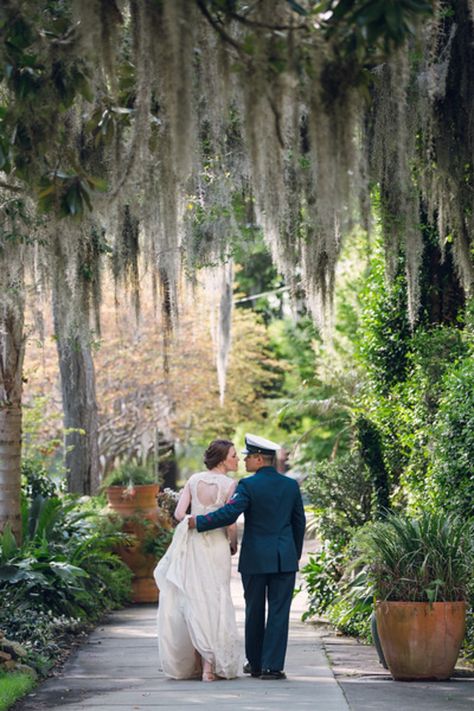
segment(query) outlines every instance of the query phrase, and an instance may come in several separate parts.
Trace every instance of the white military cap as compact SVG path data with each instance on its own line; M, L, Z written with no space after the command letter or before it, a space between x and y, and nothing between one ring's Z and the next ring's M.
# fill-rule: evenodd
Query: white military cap
M245 436L245 449L241 451L244 454L255 454L274 455L282 447L274 442L264 438L252 434L246 433Z

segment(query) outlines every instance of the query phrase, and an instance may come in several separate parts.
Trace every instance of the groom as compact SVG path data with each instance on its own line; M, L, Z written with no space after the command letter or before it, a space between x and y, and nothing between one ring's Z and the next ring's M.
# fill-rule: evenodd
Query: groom
M245 522L239 564L244 589L246 606L245 637L245 649L248 662L244 667L244 671L262 679L283 679L287 677L283 671L287 645L290 609L298 563L302 550L305 527L305 515L299 487L296 481L281 474L275 468L275 456L280 447L269 440L249 434L245 436L246 447L244 451L246 470L254 475L240 481L234 494L227 504L215 512L189 519L189 526L201 532L229 525L244 512ZM267 604L268 614L265 620L265 608Z

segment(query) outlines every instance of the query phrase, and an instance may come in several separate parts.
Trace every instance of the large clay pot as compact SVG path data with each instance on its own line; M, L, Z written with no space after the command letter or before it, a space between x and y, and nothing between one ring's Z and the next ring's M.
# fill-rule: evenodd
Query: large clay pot
M107 498L109 506L112 510L125 516L129 516L135 514L138 510L146 516L154 520L154 516L158 515L158 511L156 499L159 492L159 484L150 484L148 485L136 485L132 487L116 486L111 486L106 489Z
M384 655L390 671L395 680L444 680L449 678L453 672L465 631L466 603L462 601L454 602L435 602L437 603L379 601L376 605L376 613L377 627Z
M161 515L156 502L156 498L159 491L159 484L137 485L132 488L120 486L114 486L107 488L106 493L110 510L124 517L122 530L126 533L133 534L137 541L129 546L119 546L116 551L133 573L132 588L132 601L138 603L152 603L158 601L158 591L153 576L153 571L157 563L155 556L143 552L142 547L143 541L150 531L146 523L140 523L141 520L147 520L158 526L162 525Z

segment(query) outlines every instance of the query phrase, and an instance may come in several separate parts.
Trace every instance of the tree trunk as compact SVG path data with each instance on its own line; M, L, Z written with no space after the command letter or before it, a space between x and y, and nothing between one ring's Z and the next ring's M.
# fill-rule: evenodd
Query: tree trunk
M162 488L169 488L176 490L177 486L178 468L174 443L165 438L161 439L159 430L155 431L155 465L157 478Z
M22 534L20 504L21 476L22 390L22 371L25 346L24 331L24 306L22 290L22 284L17 284L15 305L6 302L1 306L0 317L0 532L9 525L19 545Z
M96 493L99 483L98 423L95 382L95 373L90 344L91 337L88 326L83 324L88 315L80 311L76 321L71 321L73 298L70 287L64 274L58 266L53 288L53 308L55 332L59 361L65 434L65 461L68 492L87 495Z
M65 435L65 461L67 473L68 492L88 495L96 493L99 483L98 425L95 385L95 374L90 345L82 342L78 337L64 337L56 327L56 334L60 369Z

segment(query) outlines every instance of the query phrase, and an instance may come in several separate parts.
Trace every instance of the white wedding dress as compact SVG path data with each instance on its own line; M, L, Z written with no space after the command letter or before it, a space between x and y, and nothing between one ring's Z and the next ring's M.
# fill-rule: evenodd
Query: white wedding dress
M158 641L161 666L167 676L177 679L191 678L200 675L196 662L195 650L211 665L216 675L226 678L235 678L240 662L240 646L235 619L235 614L230 592L231 555L225 528L202 533L188 529L187 516L176 528L171 545L155 570L155 579L160 591L158 614ZM225 475L204 472L193 475L189 481L192 515L206 514L224 505L233 480Z

